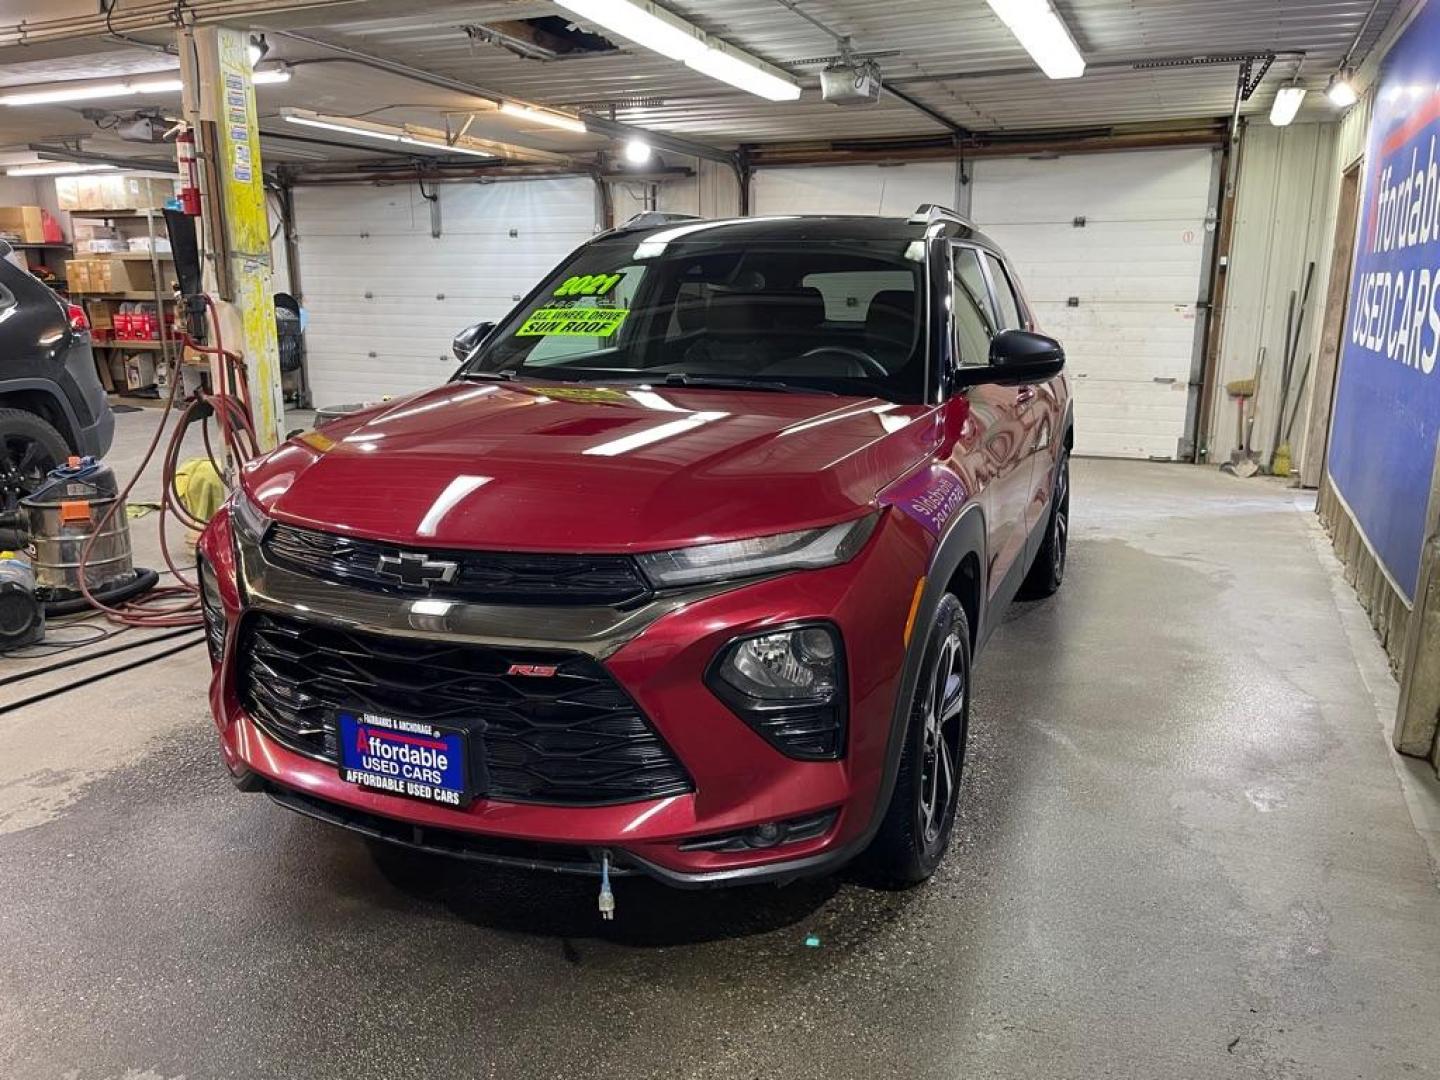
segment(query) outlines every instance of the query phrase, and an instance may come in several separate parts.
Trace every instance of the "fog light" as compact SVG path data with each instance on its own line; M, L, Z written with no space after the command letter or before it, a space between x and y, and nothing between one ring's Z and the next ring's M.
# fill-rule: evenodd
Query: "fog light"
M843 656L838 633L830 624L814 623L738 638L723 649L707 674L707 683L716 694L765 739L786 755L803 760L835 759L842 754L846 704Z
M724 833L681 841L678 846L681 851L708 851L735 853L792 844L819 838L829 832L837 817L836 811L831 810L777 822L765 823L743 831Z
M782 829L777 823L765 823L753 829L747 838L749 846L756 848L767 848L779 843L784 834Z

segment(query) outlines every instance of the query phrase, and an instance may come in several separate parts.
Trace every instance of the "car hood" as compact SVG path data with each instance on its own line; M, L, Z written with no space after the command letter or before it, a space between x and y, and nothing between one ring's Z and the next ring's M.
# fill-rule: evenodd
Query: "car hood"
M938 441L933 409L866 398L750 391L463 382L450 384L354 414L294 440L247 468L243 485L269 515L294 524L423 547L603 552L653 550L830 524L865 512L880 489L918 464Z

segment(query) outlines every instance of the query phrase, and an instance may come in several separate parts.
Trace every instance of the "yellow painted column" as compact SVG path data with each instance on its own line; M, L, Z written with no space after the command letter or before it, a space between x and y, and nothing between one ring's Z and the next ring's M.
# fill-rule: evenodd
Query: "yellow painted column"
M201 176L206 284L219 309L225 347L243 355L251 405L261 450L273 449L284 437L284 412L271 272L269 223L262 176L257 113L247 49L249 33L227 27L204 27L180 33L187 119L209 130L196 133L202 161Z

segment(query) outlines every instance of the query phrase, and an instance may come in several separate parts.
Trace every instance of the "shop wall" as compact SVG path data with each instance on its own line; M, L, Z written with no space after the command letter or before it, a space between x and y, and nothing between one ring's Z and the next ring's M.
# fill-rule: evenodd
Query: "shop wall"
M1225 384L1253 377L1260 367L1260 351L1266 355L1257 395L1247 405L1256 415L1251 448L1266 462L1293 413L1292 459L1300 461L1308 406L1315 383L1312 361L1318 350L1337 189L1331 174L1339 125L1332 123L1302 123L1279 129L1259 121L1248 125L1242 138L1242 157L1227 278L1222 335L1208 444L1210 461L1224 461L1239 444L1236 401L1225 392ZM1308 265L1316 265L1295 355L1285 416L1281 417L1282 381L1291 293L1298 313Z

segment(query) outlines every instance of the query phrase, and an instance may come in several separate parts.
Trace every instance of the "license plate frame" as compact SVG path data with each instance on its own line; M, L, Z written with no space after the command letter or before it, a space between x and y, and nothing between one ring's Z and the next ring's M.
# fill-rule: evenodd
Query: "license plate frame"
M367 791L398 796L452 809L463 809L476 797L470 779L470 729L350 709L339 709L335 718L340 750L338 770L342 780Z

